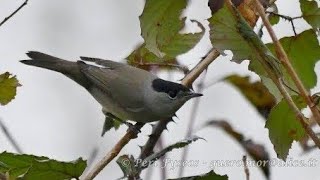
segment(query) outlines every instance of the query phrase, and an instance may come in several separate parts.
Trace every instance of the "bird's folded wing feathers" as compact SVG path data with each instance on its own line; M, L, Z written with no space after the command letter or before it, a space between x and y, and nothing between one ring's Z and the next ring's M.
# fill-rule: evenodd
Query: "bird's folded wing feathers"
M87 57L81 56L80 59L84 61L91 62L93 62L99 65L113 69L123 67L124 65L124 64L109 60L106 60L98 58Z
M121 75L115 70L107 68L103 68L97 67L83 63L81 63L80 66L81 71L94 85L98 87L105 92L124 108L125 108L129 111L134 110L132 111L143 110L144 105L143 102L143 98L140 92L139 94L140 88L134 88L140 86L133 83L137 83L128 77L119 76ZM133 78L135 77L130 77Z

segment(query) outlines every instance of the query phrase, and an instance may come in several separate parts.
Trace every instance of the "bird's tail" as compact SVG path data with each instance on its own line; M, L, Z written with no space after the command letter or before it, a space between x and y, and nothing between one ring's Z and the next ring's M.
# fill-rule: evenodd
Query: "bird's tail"
M30 52L26 53L28 57L32 58L28 60L23 60L19 61L21 62L28 65L35 66L48 69L59 72L63 73L67 73L71 70L78 67L75 66L77 66L75 62L72 62L61 59L47 54L35 51L28 51Z
M31 59L25 60L21 60L22 63L29 65L43 68L59 72L67 76L86 88L89 86L89 82L85 76L84 76L80 70L79 64L78 62L74 62L61 59L47 54L35 51L28 51L30 52L26 53L28 57L32 58Z

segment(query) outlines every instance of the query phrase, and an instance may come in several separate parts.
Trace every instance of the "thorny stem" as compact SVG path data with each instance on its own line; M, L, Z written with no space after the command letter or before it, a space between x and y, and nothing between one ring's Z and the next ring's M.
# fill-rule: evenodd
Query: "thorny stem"
M274 31L273 30L271 25L267 18L263 8L259 1L260 0L255 0L257 10L271 37L275 45L276 49L276 53L281 62L284 66L297 87L300 93L300 94L311 110L313 115L316 120L316 121L320 126L320 114L309 93L303 85L302 81L300 79L291 64L282 46L276 36ZM281 80L279 78L278 80L274 81L278 87L281 93L284 97L288 103L291 108L295 111L296 116L303 127L318 147L320 148L320 141L313 131L305 121L303 114L302 114L293 101L291 97L287 91L286 90Z
M186 135L185 138L190 137L193 133L193 129L197 113L200 102L200 100L202 99L198 98L194 100L194 102L193 107L190 114L189 122ZM184 162L187 156L188 152L189 146L185 146L187 147L183 148L182 157L180 162ZM200 83L196 86L198 86L197 91L200 93L202 93L203 89L203 82L205 78L205 76L203 76L200 81ZM180 166L179 173L178 177L181 177L183 173L184 167L182 166Z

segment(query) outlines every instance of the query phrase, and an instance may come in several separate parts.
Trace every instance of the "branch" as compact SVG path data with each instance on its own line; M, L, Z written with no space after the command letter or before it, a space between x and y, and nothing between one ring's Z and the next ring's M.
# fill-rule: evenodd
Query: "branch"
M7 17L0 23L0 27L1 26L11 18L20 10L25 6L27 5L28 1L29 0L25 0L18 8Z
M11 133L9 131L5 124L3 123L1 119L0 120L0 127L5 136L9 139L8 140L16 151L21 154L22 154L23 151L22 150L17 142L13 137Z
M182 84L186 86L191 86L191 85L200 75L220 54L217 50L212 49L206 56L203 60L198 63L191 71L190 73L186 75L182 81ZM142 150L139 159L143 160L145 158L151 154L155 145L158 140L164 129L166 129L167 124L171 121L171 118L169 119L159 121L157 125L153 129L149 139L148 140Z
M194 102L193 107L190 114L189 122L186 135L185 134L185 138L190 137L193 133L193 129L196 118L196 117L198 110L201 98L198 98L194 100ZM187 147L183 148L182 157L180 161L181 162L185 162L188 153L189 147L190 146L185 146ZM204 86L203 87L203 82L205 78L205 76L203 76L200 81L200 82L197 86L197 91L200 93L202 93ZM184 169L184 166L180 166L179 173L178 177L181 177L183 173Z
M277 38L267 17L262 6L259 1L260 0L255 0L257 10L273 41L275 45L276 51L277 56L286 69L288 73L299 90L300 94L311 110L313 115L316 121L320 126L320 114L318 110L309 93L303 85L300 79L292 66L282 46ZM276 77L272 72L268 72L270 76L286 100L293 111L295 112L296 116L303 127L308 134L318 147L320 148L320 141L311 128L306 122L303 115L297 107L289 94L286 90L284 85L282 80L281 82L281 77ZM271 70L266 69L267 71Z
M128 129L127 133L123 136L113 148L107 153L103 159L98 162L94 167L87 175L84 179L85 180L91 180L97 176L105 166L109 164L119 153L126 144L132 139L136 138L137 136L137 131L133 131L129 129ZM143 127L144 123L136 123L133 128L137 130L139 130Z
M265 11L271 15L277 16L284 19L289 21L291 23L292 29L294 33L295 37L297 35L296 30L294 25L293 20L297 19L302 18L302 16L292 17L284 15L283 15L273 12Z

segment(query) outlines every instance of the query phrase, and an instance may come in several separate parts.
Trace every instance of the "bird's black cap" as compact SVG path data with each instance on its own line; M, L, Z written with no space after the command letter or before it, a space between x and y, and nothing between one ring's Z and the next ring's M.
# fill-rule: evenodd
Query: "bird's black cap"
M168 94L172 93L176 94L180 91L186 92L191 90L185 86L184 86L180 84L164 80L160 79L155 79L154 81L153 79L152 85L153 89L158 92L163 92Z

